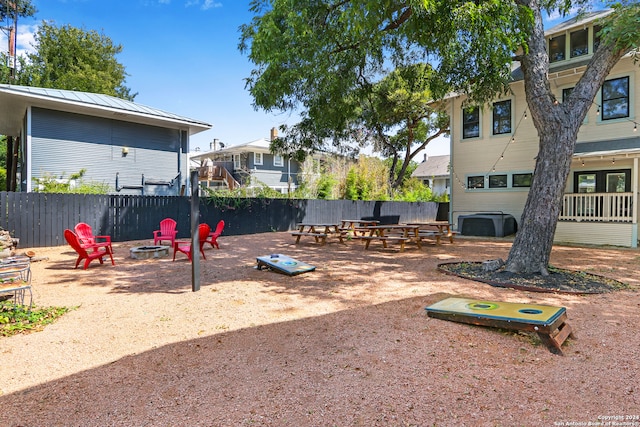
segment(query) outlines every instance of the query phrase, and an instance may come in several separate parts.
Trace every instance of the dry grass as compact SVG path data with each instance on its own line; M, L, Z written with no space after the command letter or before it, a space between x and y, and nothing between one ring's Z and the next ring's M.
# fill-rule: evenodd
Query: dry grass
M406 426L541 426L564 422L595 422L603 416L640 414L640 339L637 333L640 279L638 250L558 247L552 253L553 266L598 274L630 284L631 289L589 296L526 292L495 287L438 272L438 263L506 258L510 241L458 238L454 244L428 245L421 250L409 246L405 252L373 246L365 252L359 242L316 244L310 239L295 245L288 232L257 235L220 237L221 250L207 249L207 260L201 262L201 291L191 292L191 267L183 258L140 261L129 258L129 248L149 241L116 244L116 266L92 263L87 271L72 269L75 258L69 247L32 249L49 260L33 263L33 288L37 306L78 306L41 332L0 339L0 418L6 426L168 426L179 425L202 426ZM577 337L564 344L565 356L555 356L530 335L427 318L424 307L449 296L564 306ZM317 271L293 277L255 269L255 257L280 252L317 266Z

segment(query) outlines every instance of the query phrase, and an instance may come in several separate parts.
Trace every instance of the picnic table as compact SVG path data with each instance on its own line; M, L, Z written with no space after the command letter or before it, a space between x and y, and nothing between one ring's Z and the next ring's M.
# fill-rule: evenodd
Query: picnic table
M316 242L324 245L328 236L332 235L336 235L341 243L344 243L342 238L344 234L340 229L340 224L324 223L297 223L297 231L291 232L291 236L296 236L296 244L300 242L301 237L306 236L314 237Z
M426 237L435 237L438 246L441 242L441 238L445 237L449 239L450 243L454 243L454 235L458 233L452 229L452 224L447 221L430 221L426 222L413 222L408 224L411 225L419 226L419 235L421 238Z
M407 224L389 224L387 225L377 225L365 227L369 232L369 234L358 238L365 240L365 249L368 249L371 241L376 240L381 241L384 248L387 248L387 242L392 241L400 242L400 252L404 251L405 243L410 242L414 242L421 249L421 240L419 234L419 226Z
M343 233L348 234L350 233L353 237L363 236L368 235L369 231L367 227L372 226L379 225L379 221L377 220L348 219L342 219L341 222L340 229Z

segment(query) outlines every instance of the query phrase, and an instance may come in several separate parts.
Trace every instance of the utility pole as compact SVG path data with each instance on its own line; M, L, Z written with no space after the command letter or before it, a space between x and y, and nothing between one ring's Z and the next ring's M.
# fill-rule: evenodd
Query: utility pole
M17 1L15 0L12 2L7 0L7 10L12 6L14 11L13 16L13 23L10 29L9 40L9 67L11 68L10 73L10 81L15 83L17 63L17 30L18 8Z
M11 25L6 27L0 27L3 31L8 31L8 52L7 65L10 69L10 81L12 82L16 79L17 57L17 29L18 7L17 1L6 0L5 4L6 6L6 16L12 20ZM10 12L13 8L13 13Z

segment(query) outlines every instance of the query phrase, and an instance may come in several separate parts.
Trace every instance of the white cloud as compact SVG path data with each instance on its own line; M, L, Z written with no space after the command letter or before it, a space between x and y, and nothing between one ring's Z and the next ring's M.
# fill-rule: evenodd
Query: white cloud
M190 0L185 2L185 7L192 7L190 6L200 7L201 10L206 10L214 8L218 8L223 6L222 2L214 0L204 0L204 2L201 2L201 0Z
M34 42L35 44L35 35L38 29L38 25L18 25L17 46L17 54L22 55L30 53L35 53Z
M213 8L217 8L222 7L222 3L217 1L211 0L205 0L203 5L202 6L202 10L207 10Z

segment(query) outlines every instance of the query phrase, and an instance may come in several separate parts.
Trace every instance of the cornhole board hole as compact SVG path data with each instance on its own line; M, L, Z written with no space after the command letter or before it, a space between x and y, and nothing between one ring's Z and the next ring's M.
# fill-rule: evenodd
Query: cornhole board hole
M316 267L281 254L273 254L265 256L257 257L257 269L261 270L265 268L271 269L291 276L315 270Z
M567 317L565 308L545 305L526 304L479 300L462 298L447 298L425 308L429 317L463 323L507 329L528 331L537 333L543 343L555 354L562 354L561 344L573 333L571 327L566 323Z

